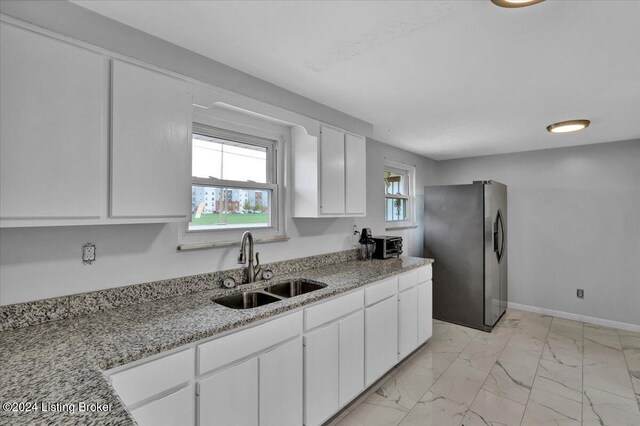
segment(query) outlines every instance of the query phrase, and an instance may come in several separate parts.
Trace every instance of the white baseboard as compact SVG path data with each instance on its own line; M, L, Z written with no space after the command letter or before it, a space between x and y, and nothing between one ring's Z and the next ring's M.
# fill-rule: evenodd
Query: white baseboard
M510 302L507 303L509 308L547 315L554 316L561 318L579 321L608 327L621 329L636 332L640 332L640 325L615 321L566 312L554 310Z

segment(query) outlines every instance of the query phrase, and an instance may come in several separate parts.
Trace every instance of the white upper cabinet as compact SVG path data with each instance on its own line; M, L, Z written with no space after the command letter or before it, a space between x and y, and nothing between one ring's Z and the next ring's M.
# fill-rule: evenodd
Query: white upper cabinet
M114 60L112 74L112 130L111 153L111 204L110 215L114 217L174 217L184 219L189 215L190 203L190 135L192 103L189 85L184 81L130 64Z
M326 125L321 125L318 138L294 127L292 132L293 170L293 181L294 217L325 217L366 216L366 138Z
M190 134L193 107L189 83L176 77L114 59L83 44L82 46L2 20L0 30L0 227L56 226L187 221L190 214L191 181Z
M0 226L33 226L47 220L83 220L100 217L107 200L103 199L102 174L106 169L107 60L96 53L2 22L0 29Z
M345 134L345 157L346 203L346 214L362 215L366 215L366 139L360 136Z
M322 214L343 214L345 211L345 137L344 133L329 127L323 127L321 133L321 143L320 147L321 157L321 210Z

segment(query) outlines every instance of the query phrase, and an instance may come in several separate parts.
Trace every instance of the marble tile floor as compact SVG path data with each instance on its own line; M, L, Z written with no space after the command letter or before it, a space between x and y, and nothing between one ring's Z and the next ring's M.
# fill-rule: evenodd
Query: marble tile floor
M435 320L433 338L328 422L325 426L465 425L583 425L640 426L640 333L631 332L548 316L509 309L491 334Z

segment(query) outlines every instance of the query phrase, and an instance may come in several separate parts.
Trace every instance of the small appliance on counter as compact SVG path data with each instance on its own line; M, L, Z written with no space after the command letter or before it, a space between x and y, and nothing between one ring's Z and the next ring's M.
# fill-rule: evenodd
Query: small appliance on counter
M373 240L375 243L375 250L373 254L373 258L380 259L385 259L393 257L399 257L402 253L402 245L403 240L402 237L392 236L374 236Z
M360 260L371 260L376 247L376 243L374 241L371 236L371 228L363 228L360 233L360 237L359 241L360 245Z

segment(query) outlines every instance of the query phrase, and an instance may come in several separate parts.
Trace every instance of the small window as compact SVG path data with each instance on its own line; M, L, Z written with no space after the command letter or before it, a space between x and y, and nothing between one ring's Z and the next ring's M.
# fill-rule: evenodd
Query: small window
M274 155L275 141L194 124L192 143L192 214L187 231L204 231L249 228L267 228L274 224L277 211L277 187Z
M397 162L386 161L384 174L385 198L385 219L387 228L406 227L415 225L414 216L414 183L415 167L409 166Z

